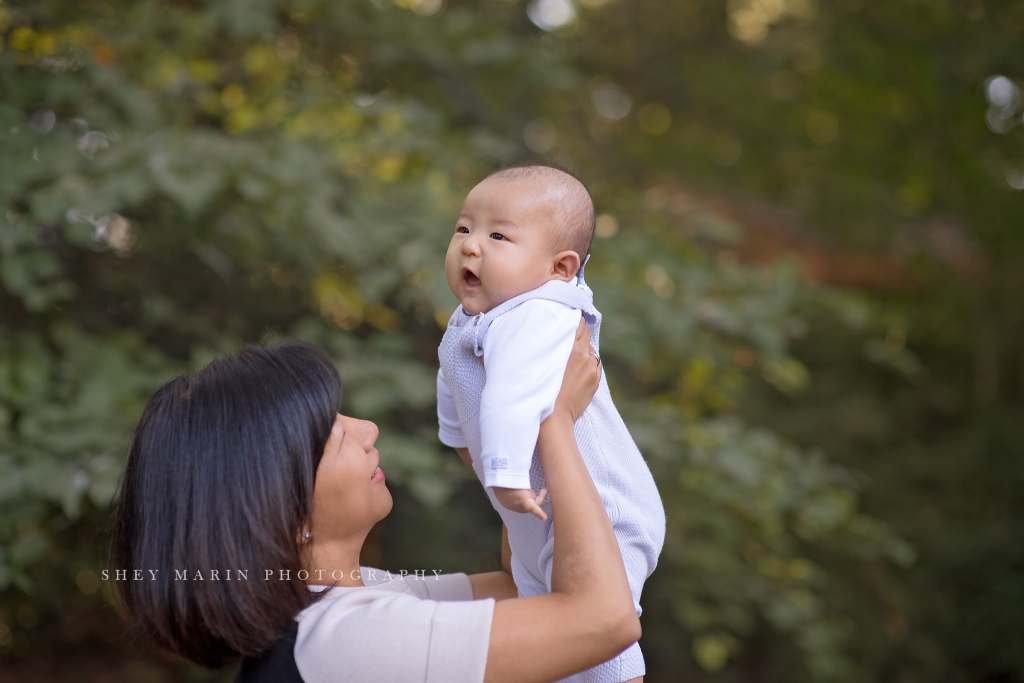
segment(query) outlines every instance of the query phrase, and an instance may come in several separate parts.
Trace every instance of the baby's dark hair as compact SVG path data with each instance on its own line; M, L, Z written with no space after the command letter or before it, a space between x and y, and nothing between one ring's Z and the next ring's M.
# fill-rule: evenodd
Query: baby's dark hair
M595 230L595 211L592 197L584 184L572 171L553 163L531 161L519 163L498 170L486 177L508 182L540 180L557 184L562 195L559 205L562 211L558 223L561 228L555 236L556 248L568 248L578 253L582 265L590 250Z

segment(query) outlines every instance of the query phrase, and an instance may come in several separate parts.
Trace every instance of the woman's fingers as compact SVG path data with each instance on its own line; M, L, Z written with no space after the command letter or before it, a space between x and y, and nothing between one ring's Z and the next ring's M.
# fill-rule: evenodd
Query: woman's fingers
M585 318L581 315L580 321L575 338L578 343L584 335L586 335L588 344L590 333L589 328L585 322Z
M586 324L585 319L581 316L580 324L578 328L574 345L573 353L586 353L589 357L589 361L599 366L601 363L601 359L590 343L591 337L591 333L589 328Z
M578 348L582 345L589 347L589 345L591 334L589 327L586 325L585 318L581 315L580 323L577 329L575 340L574 350Z
M578 419L587 408L600 383L600 362L590 345L591 334L582 317L567 365L559 398L563 407L567 409L573 420Z
M591 375L589 379L591 387L590 391L591 395L595 394L600 381L602 369L601 366L601 360L598 354L590 344L591 336L591 332L585 322L585 319L581 316L580 328L578 328L577 341L574 351L581 348L587 355L586 359ZM579 334L582 327L583 333Z

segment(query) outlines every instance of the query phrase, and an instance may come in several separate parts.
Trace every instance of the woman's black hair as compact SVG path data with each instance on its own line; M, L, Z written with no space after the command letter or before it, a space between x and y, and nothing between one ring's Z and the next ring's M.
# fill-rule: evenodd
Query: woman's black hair
M238 656L254 656L268 649L291 618L313 600L299 573L303 566L299 537L311 514L315 474L341 402L342 387L335 365L323 350L308 344L286 343L270 348L252 346L164 384L149 401L131 440L112 519L110 574L117 597L131 618L160 646L207 667L219 667Z

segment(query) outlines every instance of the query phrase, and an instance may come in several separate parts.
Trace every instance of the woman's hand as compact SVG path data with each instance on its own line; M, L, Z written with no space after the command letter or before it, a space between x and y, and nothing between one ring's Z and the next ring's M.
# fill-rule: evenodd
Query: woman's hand
M602 369L600 359L590 344L591 334L582 316L575 340L566 368L560 392L556 401L555 410L566 410L574 422L580 417L589 405L600 383Z

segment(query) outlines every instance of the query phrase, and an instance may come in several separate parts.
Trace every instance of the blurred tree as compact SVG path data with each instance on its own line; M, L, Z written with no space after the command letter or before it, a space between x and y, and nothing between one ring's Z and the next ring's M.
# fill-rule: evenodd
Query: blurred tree
M1024 653L1019 646L1024 572L1018 548L1024 535L1020 472L1022 379L1020 281L1024 136L1021 126L1023 5L1013 2L863 2L859 0L700 0L617 2L581 0L574 17L550 28L545 40L564 49L586 83L577 98L553 97L542 112L557 140L545 152L590 168L606 211L616 212L613 199L623 186L645 191L643 204L681 215L696 198L712 201L747 228L742 244L710 247L727 261L772 262L781 251L798 253L805 273L819 282L860 288L871 308L853 334L825 307L809 313L793 350L809 371L804 392L778 392L776 371L746 355L758 372L741 399L739 414L856 469L869 513L892 523L920 552L912 573L829 566L852 583L829 591L855 625L848 641L865 680L1024 680ZM774 642L753 638L734 673L746 677L775 655ZM792 677L784 655L776 677Z
M536 153L567 162L592 183L601 215L589 276L606 317L602 350L617 398L658 479L671 521L665 555L645 598L645 647L651 662L650 678L830 680L945 675L949 667L920 668L935 640L905 654L877 643L880 619L892 633L908 627L893 602L918 600L889 568L912 561L910 548L859 509L856 477L825 458L818 447L864 469L858 446L824 439L826 420L808 412L850 392L886 415L887 387L900 386L918 402L929 390L900 379L916 361L902 343L875 341L865 362L859 344L890 320L849 298L805 285L796 264L745 265L740 256L763 218L756 208L709 198L726 182L755 199L771 199L856 245L861 226L898 216L922 216L939 197L927 141L906 169L878 173L895 141L920 141L910 117L879 143L868 119L861 140L838 152L863 112L840 107L843 98L863 91L919 118L922 106L910 89L887 91L886 60L826 83L829 49L881 54L901 17L892 10L819 9L803 2L652 2L574 5L564 0L453 2L430 0L119 2L46 0L1 4L0 197L7 215L0 233L0 429L4 476L0 496L0 657L31 672L54 650L108 642L119 627L105 605L97 534L129 431L147 395L165 378L239 345L294 334L318 340L334 353L346 384L346 410L382 423L381 448L398 503L369 551L386 566L483 567L497 548L496 517L434 434L433 376L441 327L454 306L441 270L451 222L464 194L490 167ZM916 215L872 200L896 176L908 191L883 195L919 208ZM899 524L899 510L882 496L872 512ZM80 647L64 676L80 678L86 656ZM928 52L899 47L918 64L929 65ZM933 15L921 8L924 36Z

